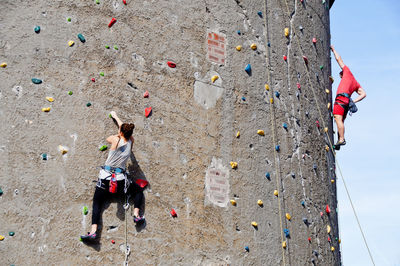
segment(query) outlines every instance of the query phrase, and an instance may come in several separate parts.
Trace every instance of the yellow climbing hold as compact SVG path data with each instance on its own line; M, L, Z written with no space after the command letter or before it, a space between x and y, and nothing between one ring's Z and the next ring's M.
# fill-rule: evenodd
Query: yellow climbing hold
M264 130L257 130L257 134L263 136L265 135Z
M325 149L328 153L329 149L329 146L327 145L326 144Z
M239 45L237 47L236 45L236 50L239 51L241 51L242 47L243 46Z
M220 76L215 75L211 77L211 81L214 83L219 77Z
M257 45L254 43L253 42L250 46L251 49L256 50L257 49Z
M236 206L237 202L236 204L236 200L232 199L231 201L230 199L230 203L234 206Z
M65 147L61 145L59 145L58 148L62 155L66 154L68 151L69 150Z
M327 225L327 233L330 234L331 230L331 229L330 225Z
M265 84L265 88L268 92L270 89L270 88L268 84Z
M284 31L285 37L288 37L289 35L289 28L285 28Z
M327 106L328 110L331 106L331 103L328 103Z
M334 83L334 78L331 76L329 76L329 80L332 82L330 83Z
M270 102L272 105L274 101L273 98L270 98Z
M288 213L286 213L286 217L288 221L289 220L290 222L291 218L291 215Z
M335 181L334 179L331 179L331 180L332 185Z
M0 66L0 67L4 68L7 67L7 63L3 62L5 63L1 63Z
M48 112L52 109L49 107L45 108L42 108L42 111L44 112Z
M238 165L238 163L236 162L230 162L230 166L231 164L232 169L236 169Z
M327 133L329 129L327 128L329 127L325 127L324 130L325 133Z
M257 222L254 221L250 224L254 227L257 227L258 226Z
M263 201L262 200L258 200L257 203L259 206L263 206Z
M0 241L4 240L5 237L1 235L0 236Z
M53 102L54 100L54 98L50 97L46 97L46 100L50 102Z
M331 90L327 89L324 91L328 94L331 92L329 91Z
M274 190L274 195L277 196L278 196L278 190Z
M331 250L333 253L335 250L335 249L332 245Z
M339 245L341 243L341 239L338 239Z
M72 40L68 42L68 44L70 47L74 45L74 40L73 42Z
M285 250L287 246L287 245L286 241L284 241L282 242L282 246Z

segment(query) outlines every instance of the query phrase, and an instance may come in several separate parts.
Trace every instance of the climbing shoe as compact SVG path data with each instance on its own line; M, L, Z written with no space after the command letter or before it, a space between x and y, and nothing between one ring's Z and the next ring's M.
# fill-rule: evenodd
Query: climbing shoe
M336 144L334 146L335 151L336 150L340 150L340 146L347 144L346 143L346 141L345 140L341 141L338 140Z
M143 223L145 220L144 216L140 216L138 217L134 216L134 222L138 224L139 223Z
M80 237L82 241L92 241L96 239L97 237L96 233L92 234L91 235L89 231L87 235L81 235L81 237Z

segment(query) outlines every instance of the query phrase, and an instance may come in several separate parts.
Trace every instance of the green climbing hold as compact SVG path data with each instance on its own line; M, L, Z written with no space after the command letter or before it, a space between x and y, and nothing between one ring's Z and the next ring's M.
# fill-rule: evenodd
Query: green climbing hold
M34 29L35 33L38 33L36 34L40 33L40 26L36 26Z
M111 47L109 45L105 45L105 48L108 49Z
M322 65L321 64L320 69L323 70L324 66Z
M14 236L15 234L15 232L11 231L9 232L9 236Z
M100 4L100 1L98 0L94 1L97 3L95 4Z
M3 193L3 192L1 188L0 189L0 197Z
M82 210L82 213L85 215L89 214L88 213L88 207L86 206L84 206Z
M41 84L42 82L42 80L41 79L33 78L32 77L32 82L35 84Z
M90 107L92 105L89 101L86 105L88 107Z
M74 93L72 91L68 91L68 95L72 95Z
M99 74L100 76L104 76L104 72L100 72Z
M46 153L43 153L41 154L42 160L47 160L47 154Z
M107 150L108 146L106 145L102 145L99 149L100 151L104 151Z
M109 114L109 118L112 118L112 116L113 115Z
M115 45L112 47L116 50L118 50L118 46L116 45Z
M72 19L69 17L67 19L68 22L71 22Z
M77 35L79 39L82 43L85 43L86 40L85 40L84 36L80 33Z

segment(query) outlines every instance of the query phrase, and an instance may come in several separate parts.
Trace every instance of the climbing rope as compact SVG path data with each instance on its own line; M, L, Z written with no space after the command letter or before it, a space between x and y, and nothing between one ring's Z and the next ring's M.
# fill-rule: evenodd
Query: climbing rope
M125 192L125 203L123 207L125 212L125 258L124 265L127 266L128 266L128 259L130 252L130 246L128 245L128 241L127 222L128 218L127 217L127 211L129 208L129 198Z
M337 167L339 171L341 178L342 178L346 193L350 202L353 212L357 221L358 226L363 238L364 243L368 251L372 264L375 265L375 263L370 250L363 231L360 223L354 206L343 175L340 168L339 163L337 159L336 154L333 150L333 145L331 140L328 134L328 132L324 132L327 138L330 145L331 150L336 162ZM313 86L311 80L309 70L307 65L305 61L303 59L303 63L305 67L307 75L308 82L310 85L313 95L314 96L320 119L324 128L326 128L322 113L320 107L318 103L319 102ZM297 36L296 30L293 26L292 28L296 41L299 51L304 55L303 51L301 47L299 39ZM284 0L286 7L289 20L290 18L290 13L287 1L288 0Z
M270 55L270 51L268 48L269 41L269 37L267 27L267 0L264 1L264 20L265 26L264 35L266 43L265 44L265 56L267 72L267 86L270 86L269 91L270 97L270 104L271 120L273 140L274 156L276 175L276 184L278 192L277 198L278 202L279 218L280 228L281 242L280 247L281 245L283 265L286 265L285 258L285 254L283 246L284 240L283 233L282 214L280 198L281 198L280 193L280 183L279 185L280 177L280 171L278 151L274 148L276 145L276 139L275 112L273 102L273 90L271 85L270 87L271 82L270 68L270 60L269 62Z

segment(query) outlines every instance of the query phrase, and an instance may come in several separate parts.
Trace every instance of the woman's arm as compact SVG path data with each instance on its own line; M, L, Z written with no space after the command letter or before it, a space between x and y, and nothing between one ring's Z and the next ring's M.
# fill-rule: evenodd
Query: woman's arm
M117 115L115 111L111 111L110 114L112 117L113 118L115 119L117 123L119 128L120 128L123 123Z

